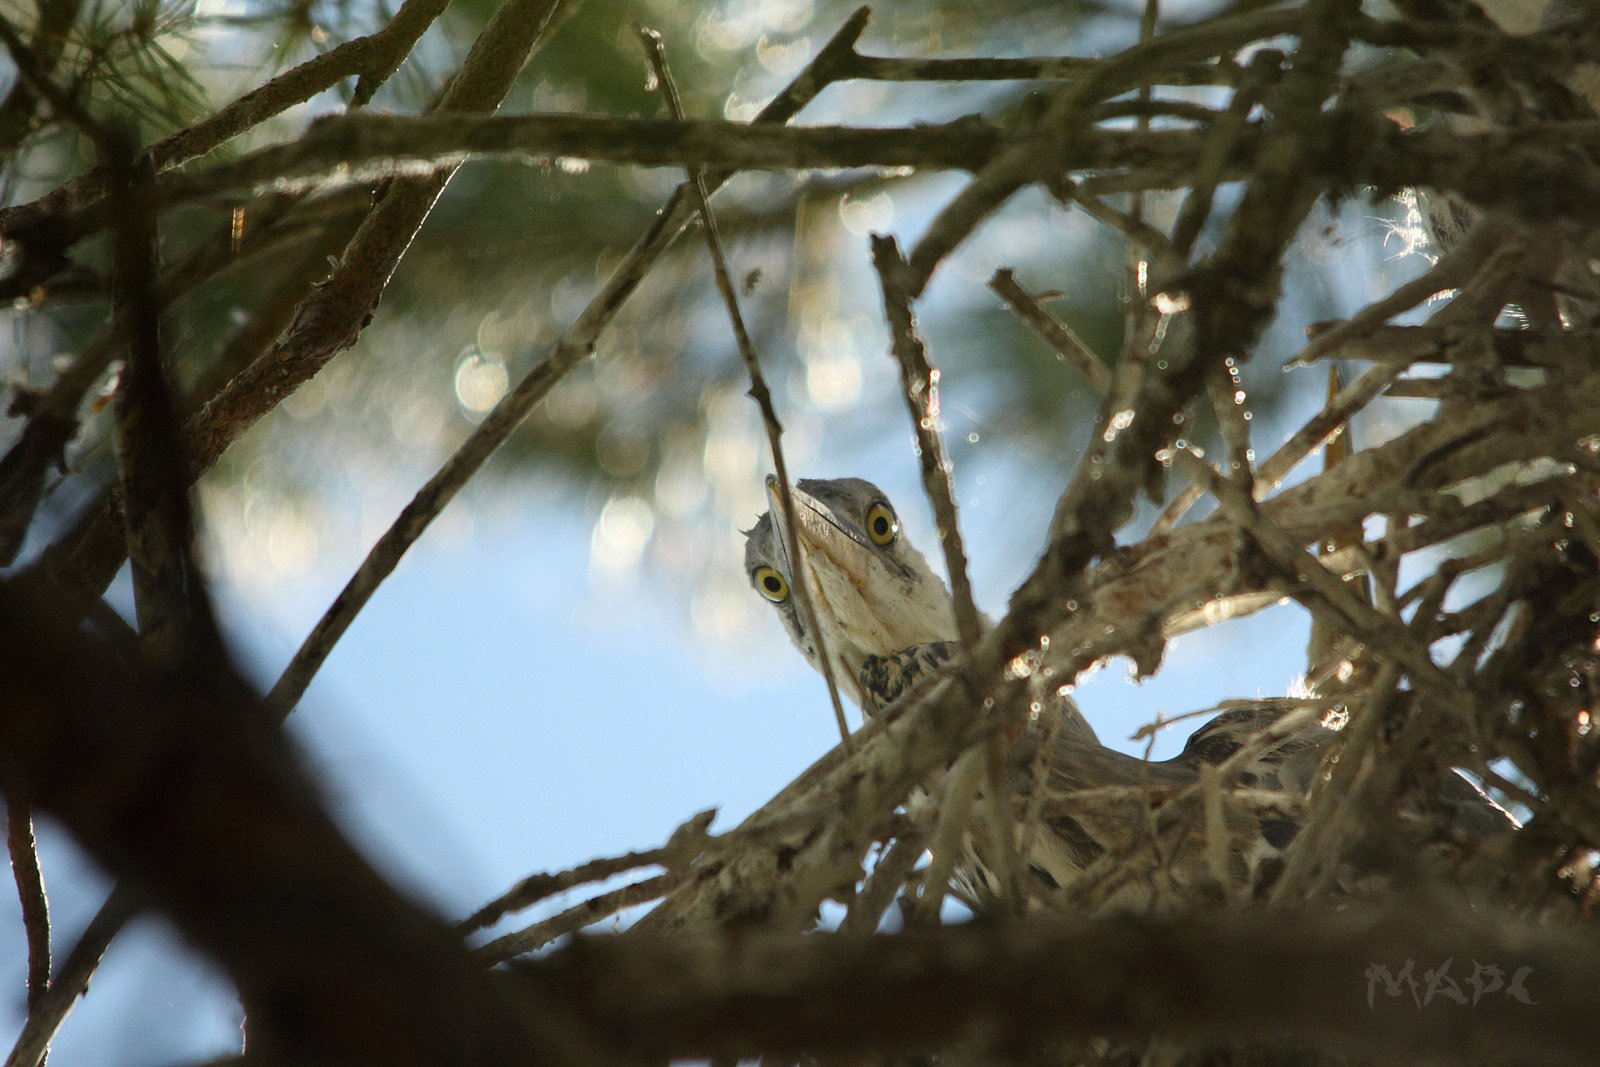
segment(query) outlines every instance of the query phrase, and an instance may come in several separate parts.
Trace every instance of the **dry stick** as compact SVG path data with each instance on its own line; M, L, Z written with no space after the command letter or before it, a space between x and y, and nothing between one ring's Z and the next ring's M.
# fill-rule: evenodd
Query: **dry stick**
M840 933L872 934L876 931L898 890L903 886L926 848L926 838L922 832L914 830L907 834L897 837L887 851L881 855L860 891L851 902L838 929Z
M681 882L685 875L681 872L668 872L597 895L540 922L492 941L471 951L473 956L486 964L496 964L520 955L536 951L563 935L575 932L628 908L648 903L665 895Z
M1286 369L1302 366L1338 352L1343 345L1352 343L1381 328L1388 319L1413 308L1437 294L1464 285L1497 249L1505 231L1485 225L1420 277L1409 282L1313 339L1301 352L1286 364ZM1256 495L1270 492L1305 458L1383 391L1408 365L1405 361L1373 368L1339 392L1322 411L1297 430L1257 471ZM1170 530L1205 493L1199 486L1185 488L1163 511L1152 526L1152 534Z
M842 742L849 748L850 734L824 633L813 602L803 548L798 535L800 528L781 440L782 428L743 317L729 272L718 225L711 205L703 167L690 167L688 183L713 267L715 282L729 318L737 346L751 383L748 393L760 410L775 470L784 525L788 531L788 543L792 553L792 585L804 622L816 645L816 651ZM674 121L683 121L685 117L680 97L665 56L660 34L638 23L635 28Z
M1069 365L1079 372L1095 392L1103 396L1112 385L1112 372L1076 335L1070 328L1047 310L1017 282L1014 273L1008 268L999 268L990 279L989 287L998 295Z
M1063 206L1077 207L1104 226L1124 236L1130 243L1142 249L1150 256L1172 258L1171 244L1166 235L1159 230L1115 208L1090 192L1093 183L1098 180L1098 175L1070 185L1064 182L1053 182L1051 192ZM1147 183L1125 191L1139 192L1160 188L1159 184Z
M1020 188L1051 173L1069 169L1083 139L1085 114L1101 100L1149 82L1150 73L1166 64L1202 61L1243 46L1261 38L1302 31L1305 19L1299 8L1221 17L1144 42L1102 62L1099 67L1057 94L1039 123L1039 132L1013 142L940 211L911 253L905 285L910 299L919 296L940 262Z
M957 761L947 776L940 801L937 827L929 844L931 859L924 878L916 909L919 918L930 923L938 922L951 877L964 846L963 837L970 820L971 810L986 768L985 753L976 749L969 749Z
M892 237L875 234L871 238L873 260L879 274L886 316L891 331L892 351L900 373L902 393L919 448L918 456L923 486L936 520L940 543L951 584L953 620L965 651L969 654L983 634L967 571L967 562L950 482L950 469L940 434L939 373L930 366L924 345L915 331L907 285L909 267Z
M49 985L50 973L50 924L48 903L38 856L30 806L17 794L8 798L8 850L18 893L27 947L27 1006L30 1013L36 1010Z
M525 909L575 886L594 881L600 881L637 869L662 863L667 852L664 847L593 860L557 874L536 874L522 880L509 892L485 905L458 925L459 931L466 933L492 925L510 912Z
M1036 641L1045 621L1057 617L1063 598L1072 598L1091 562L1114 544L1111 532L1129 520L1136 494L1152 482L1157 453L1174 437L1172 420L1203 387L1208 366L1229 354L1247 352L1266 324L1271 304L1248 294L1275 290L1281 274L1281 256L1315 199L1317 189L1298 162L1314 147L1321 109L1349 42L1345 22L1354 5L1349 0L1317 1L1297 10L1304 29L1300 55L1275 102L1275 119L1238 208L1215 255L1191 275L1190 286L1205 289L1196 299L1192 334L1163 371L1147 377L1137 396L1116 402L1132 421L1097 437L1060 500L1051 524L1051 540L1038 564L1013 594L1006 618L997 627L988 652L1001 662Z
M1463 243L1441 258L1423 275L1396 288L1391 294L1369 305L1357 314L1312 338L1302 351L1285 365L1286 370L1305 366L1330 355L1348 342L1355 341L1379 329L1391 318L1406 311L1443 292L1464 286L1478 270L1505 242L1509 230L1504 225L1487 222L1473 231Z
M1331 874L1341 856L1346 834L1352 823L1368 814L1354 802L1356 783L1367 767L1367 760L1380 736L1384 709L1399 680L1400 672L1392 662L1385 660L1354 717L1339 734L1336 761L1325 757L1320 765L1331 768L1326 778L1318 777L1318 788L1301 828L1285 856L1285 867L1269 898L1274 907L1297 904L1304 898L1321 872Z
M138 910L135 896L125 883L118 883L67 955L44 996L31 1006L27 1018L4 1067L36 1067L43 1062L53 1036L88 984L110 942Z
M1211 125L1204 148L1195 166L1190 191L1184 199L1172 228L1171 244L1178 259L1187 259L1211 212L1216 189L1222 178L1245 129L1250 112L1260 100L1266 87L1279 72L1281 58L1263 50L1252 57L1244 75L1227 108Z
M899 369L904 400L918 446L918 458L924 490L934 513L941 547L951 586L954 621L963 649L964 662L969 661L982 635L982 620L975 603L950 477L951 470L940 433L939 373L932 368L912 318L911 299L906 280L910 270L892 237L874 234L871 239L873 261L878 272L886 316L891 334L891 351ZM991 814L989 829L1005 894L1020 907L1019 859L1016 855L1011 813L1007 796L1002 742L992 737L986 745L987 799ZM961 683L975 702L979 695L963 668L958 673ZM951 816L942 812L939 833L944 833L944 820ZM944 890L942 883L935 891L942 897Z
M631 852L615 857L596 859L557 874L537 874L521 880L512 890L486 905L457 926L464 933L493 924L510 911L524 909L560 892L587 882L604 880L628 871L659 864L672 868L680 866L706 850L710 842L706 830L715 816L716 808L698 813L674 830L665 845L650 850Z
M1263 516L1255 500L1188 449L1174 449L1174 460L1199 484L1216 499L1223 513L1254 540L1266 558L1309 588L1287 588L1286 593L1316 613L1328 618L1403 668L1416 686L1432 686L1441 696L1465 702L1469 699L1457 680L1438 666L1399 621L1385 616L1354 593L1346 583L1279 526Z
M281 112L316 95L345 78L360 75L355 103L358 107L400 65L418 39L446 7L450 0L407 0L382 30L347 42L277 76L212 115L151 145L145 152L158 171L203 154ZM85 203L104 192L107 175L101 168L72 179L35 201L0 211L0 232L14 232L50 215Z
M417 493L378 541L301 645L268 696L267 705L280 711L294 706L338 640L411 545L553 387L571 369L593 351L594 342L691 218L689 191L682 186L657 214L653 223L545 360L502 398L454 454ZM862 7L848 20L805 69L756 117L755 122L784 123L833 81L833 69L865 27L868 9ZM718 187L729 175L718 172L707 185Z

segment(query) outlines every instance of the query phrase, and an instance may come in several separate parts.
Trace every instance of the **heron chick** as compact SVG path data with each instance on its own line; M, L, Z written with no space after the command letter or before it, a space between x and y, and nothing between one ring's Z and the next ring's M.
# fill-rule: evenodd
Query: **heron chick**
M769 477L766 485L771 507L746 534L745 568L755 590L774 606L788 635L814 668L822 670L816 637L810 632L793 588L796 563L801 561L815 614L839 684L867 715L891 703L919 671L950 659L956 635L950 592L921 553L902 536L898 516L882 491L863 479L802 480L792 490L798 528L793 533L797 546L783 528L776 481Z
M1102 746L1070 698L1060 691L1038 694L1038 712L1008 745L1006 787L1015 808L1036 813L1043 833L1021 835L1032 843L1024 860L1030 897L1049 897L1104 856L1124 857L1107 902L1124 908L1181 902L1194 888L1221 888L1245 896L1262 894L1282 869L1283 854L1299 832L1304 806L1333 730L1311 721L1257 747L1253 757L1233 769L1232 781L1252 795L1248 798L1226 791L1222 824L1202 815L1199 783L1204 766L1222 764L1303 702L1259 700L1219 715L1193 733L1181 754L1167 761L1148 761ZM775 482L766 482L771 507L747 533L745 567L753 588L773 605L793 642L814 667L821 670L819 644L799 606L792 581L802 565L822 642L840 685L867 715L874 715L954 659L958 651L951 594L923 556L901 536L899 517L883 492L863 479L801 480L793 491L797 529L787 534ZM1447 769L1435 784L1421 823L1446 826L1469 840L1498 836L1515 824L1472 784ZM979 898L1001 895L981 834L968 834L958 877ZM1184 800L1165 807L1155 836L1171 838L1169 846L1150 848L1150 806L1155 796ZM1147 853L1151 862L1133 861L1135 853Z

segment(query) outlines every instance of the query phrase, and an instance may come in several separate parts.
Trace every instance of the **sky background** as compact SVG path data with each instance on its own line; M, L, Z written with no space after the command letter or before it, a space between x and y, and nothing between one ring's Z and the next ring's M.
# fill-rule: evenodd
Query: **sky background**
M452 919L466 915L528 875L657 844L696 811L719 808L714 831L732 828L838 740L826 693L742 575L739 532L758 517L767 462L754 407L734 389L703 406L705 449L678 466L664 460L651 502L497 462L415 547L340 643L289 722L346 828L387 874ZM339 363L267 422L247 467L208 481L199 494L216 597L242 663L265 689L400 506L507 384L507 364L489 358L484 319L473 334L449 320L415 342L445 351L420 380L429 405L371 390L382 432L377 448L352 448L339 436L304 434L312 444L276 452L274 433L304 424L338 401ZM1051 509L1085 443L1086 416L1025 436L1012 426L1015 397L983 386L984 339L960 328L991 273L1026 250L1044 256L1056 273L1043 281L1076 298L1115 302L1121 262L1103 258L1098 273L1084 274L1070 251L1097 237L1095 225L1032 191L1019 196L943 268L919 308L933 360L948 371L942 400L979 606L996 616L1040 552ZM866 256L866 233L886 229L908 244L963 179L945 175L892 196L875 194L840 203L828 321L773 378L796 477L864 476L888 492L913 543L938 558ZM160 1065L235 1051L239 1010L226 983L156 920L143 918L114 942L90 992L57 1037L51 1063ZM1250 393L1281 398L1251 424L1258 455L1265 455L1321 405L1322 370L1279 371L1309 321L1347 314L1427 265L1388 239L1394 205L1351 204L1311 219L1289 257L1288 299L1245 377ZM1075 696L1104 742L1136 752L1128 736L1152 718L1205 708L1227 698L1282 695L1303 667L1308 625L1298 608L1280 607L1175 641L1158 676L1136 685L1120 660L1086 677ZM106 895L106 881L47 819L38 827L58 962ZM8 1043L22 1022L25 954L15 893L0 892L0 1038ZM901 120L919 113L912 97L887 100L875 90L830 90L806 121ZM370 382L423 363L396 338L418 322L387 303L369 333ZM563 327L590 292L584 283L537 291L542 315ZM1358 425L1361 444L1387 437L1417 409L1382 401ZM714 312L690 317L684 347L726 346L726 321ZM309 486L307 497L277 497L257 485L287 471ZM736 272L793 250L783 244L734 250ZM651 284L710 291L700 262ZM465 189L509 172L474 163L456 181ZM496 929L517 928L579 899L569 894ZM1155 755L1176 753L1195 721L1163 734ZM780 76L769 71L741 90L754 101ZM916 41L880 51L926 55L939 42ZM394 285L421 285L408 260ZM751 50L761 26L729 46ZM1025 40L1012 50L1066 51ZM126 610L125 577L111 595ZM777 338L803 327L779 321ZM782 3L761 10L789 20Z

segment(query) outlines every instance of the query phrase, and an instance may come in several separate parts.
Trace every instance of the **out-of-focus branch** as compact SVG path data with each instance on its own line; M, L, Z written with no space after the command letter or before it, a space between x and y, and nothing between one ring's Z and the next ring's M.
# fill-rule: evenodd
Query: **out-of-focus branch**
M193 553L194 526L188 502L176 408L165 380L159 329L160 307L154 284L159 274L158 235L155 213L145 197L153 173L135 160L133 130L112 126L104 137L111 201L118 219L113 238L117 322L121 325L127 358L116 402L118 451L126 530L141 639L158 659L175 666L196 654L215 655L222 643Z
M1070 366L1083 376L1095 393L1103 396L1112 386L1112 373L1102 361L1062 322L1039 304L1038 300L1018 283L1012 270L1001 268L990 278L989 287L998 295Z
M605 1019L624 1047L650 1058L746 1057L761 1054L862 1055L947 1049L958 1042L976 1041L980 1050L1044 1050L1055 1039L1218 1039L1286 1053L1290 1040L1319 1047L1378 1062L1399 1055L1441 1061L1590 1063L1593 1055L1592 990L1600 979L1600 951L1584 929L1551 930L1420 902L1402 902L1388 909L1201 912L1158 919L1129 917L1071 923L964 924L878 937L815 933L799 938L748 932L732 944L722 939L583 938L526 969L571 983L584 1010ZM1501 985L1492 993L1473 994L1471 960L1500 969ZM1427 999L1424 971L1438 969L1460 994ZM1416 987L1394 979L1409 960L1415 969Z
M472 964L449 927L391 889L346 840L322 807L286 738L222 661L198 671L164 672L131 660L62 619L46 583L35 579L0 584L0 657L11 695L0 710L0 784L10 796L26 794L57 819L104 868L137 887L145 900L171 918L187 939L230 971L252 1016L252 1051L283 1062L395 1063L575 1062L596 1057L586 1029L533 988L518 1002L507 987Z
M448 4L449 0L406 0L386 26L378 32L348 41L275 77L200 122L169 135L144 150L157 171L203 154L283 111L352 76L361 75L356 102L358 106L403 62L415 43ZM106 191L107 171L98 169L75 178L34 202L0 210L0 232L16 232L50 215L82 205ZM45 10L72 7L76 4L49 4Z

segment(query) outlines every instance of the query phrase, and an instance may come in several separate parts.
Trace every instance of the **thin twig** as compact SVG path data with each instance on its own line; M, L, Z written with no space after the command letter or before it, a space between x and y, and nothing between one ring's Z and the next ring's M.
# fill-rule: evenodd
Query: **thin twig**
M126 884L118 883L68 953L46 992L30 1010L4 1067L37 1067L44 1062L49 1046L60 1026L86 988L109 944L138 910L134 893Z
M913 426L924 490L934 513L940 544L950 581L955 628L968 654L982 635L982 623L973 596L950 478L950 465L945 456L940 430L939 372L931 367L924 347L915 330L905 276L908 266L892 236L872 235L872 256L879 275L885 311L891 334L891 351L900 372L903 398Z
M483 906L457 926L464 933L492 925L509 912L526 909L550 897L587 882L600 881L643 867L657 865L675 868L692 859L706 849L711 840L705 832L716 812L711 809L700 813L678 827L664 846L647 850L629 852L619 856L596 859L555 874L536 874L523 879L507 893Z
M19 898L27 948L27 1006L30 1013L36 1011L48 988L51 968L50 923L48 902L38 856L30 806L14 793L9 799L7 815L8 827L8 851Z
M1112 372L1067 325L1040 305L1037 300L1018 283L1013 272L1007 268L999 268L990 279L989 287L998 295L1070 366L1077 370L1096 393L1103 396L1112 385Z
M820 625L812 595L792 487L782 447L782 427L738 302L702 167L690 168L688 182L713 268L716 286L729 318L736 343L751 383L748 392L760 410L773 462L783 520L792 557L791 582L807 631L815 643L819 666L825 682L842 742L849 748L850 735L824 630ZM666 59L662 39L657 32L636 24L636 31L673 119L681 122L685 117L678 91Z
M1284 590L1312 611L1361 638L1367 645L1402 666L1416 684L1432 684L1447 694L1459 696L1457 683L1427 656L1398 621L1384 616L1354 595L1349 586L1284 530L1263 516L1256 502L1235 483L1220 476L1217 471L1187 448L1173 450L1175 460L1197 484L1217 499L1222 512L1254 540L1268 559L1302 584Z
M572 933L610 917L627 908L645 904L662 897L683 880L683 874L668 872L597 895L542 921L518 931L503 936L473 950L474 957L490 965L536 951L565 934Z
M983 623L973 595L951 479L951 467L945 455L940 428L939 373L931 365L912 318L911 299L906 280L910 269L892 237L874 234L871 239L873 261L879 275L884 308L891 335L891 351L900 372L901 392L913 429L924 490L933 512L952 593L953 620L963 649L963 663L968 662L982 635ZM1007 793L1002 742L991 738L983 755L989 789L985 799L991 816L985 823L993 844L1003 894L1020 907L1019 859L1015 853L1014 821ZM977 691L966 678L964 665L958 675L976 701Z
M919 921L937 925L952 874L967 848L965 839L978 789L985 775L985 753L974 748L962 755L946 777L940 799L937 826L928 846L932 858L924 875L916 910Z

